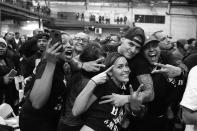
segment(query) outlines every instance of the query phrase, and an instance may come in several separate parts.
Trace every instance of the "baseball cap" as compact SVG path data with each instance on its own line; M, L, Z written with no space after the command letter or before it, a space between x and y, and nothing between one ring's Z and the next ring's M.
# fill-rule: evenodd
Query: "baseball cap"
M153 43L159 43L160 41L156 38L154 36L151 36L147 39L146 40L144 44L143 47L144 48L148 46L148 44L155 42Z
M133 27L129 29L126 33L124 37L130 40L135 44L142 46L143 46L143 45L145 41L145 34L143 29L139 27Z

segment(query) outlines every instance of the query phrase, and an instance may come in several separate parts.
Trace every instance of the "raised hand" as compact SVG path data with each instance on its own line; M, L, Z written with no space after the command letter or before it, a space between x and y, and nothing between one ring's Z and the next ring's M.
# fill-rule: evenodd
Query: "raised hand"
M154 74L155 73L161 73L165 75L170 78L173 78L177 76L181 75L181 73L182 71L180 67L177 67L172 65L166 64L154 63L155 66L161 67L161 69L151 71L153 72L150 72Z
M9 72L8 74L4 75L3 78L5 84L9 84L14 78L13 77L9 77L9 74L8 76Z
M58 56L62 53L58 51L62 48L62 45L59 43L57 43L52 46L49 46L46 51L45 54L45 58L46 58L48 62L55 63L56 63L57 59L58 61Z
M91 78L97 85L105 83L108 79L108 73L113 69L114 65L112 65L112 66L108 68L108 69L101 73L97 75L92 78Z
M137 91L134 92L132 86L130 86L130 108L134 111L140 111L142 107L144 107L142 104L142 98L140 97L140 93L142 90L143 84L142 84L138 87Z
M103 57L101 58L100 58L96 60L88 62L84 62L83 65L83 69L87 71L88 72L95 72L100 71L100 68L104 68L106 66L103 64L99 64L103 62L105 58Z

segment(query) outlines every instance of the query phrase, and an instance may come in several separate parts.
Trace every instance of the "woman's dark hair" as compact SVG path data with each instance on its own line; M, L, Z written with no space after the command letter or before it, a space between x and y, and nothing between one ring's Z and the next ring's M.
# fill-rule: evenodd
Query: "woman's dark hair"
M104 63L106 67L105 66L105 70L109 68L109 67L113 65L116 60L121 57L125 57L124 56L116 52L112 53L109 53L105 59L105 62Z
M100 56L104 56L105 53L104 52L102 49L101 45L95 42L89 42L89 43L84 49L81 54L79 58L81 61L82 62L86 62L95 60L99 58Z

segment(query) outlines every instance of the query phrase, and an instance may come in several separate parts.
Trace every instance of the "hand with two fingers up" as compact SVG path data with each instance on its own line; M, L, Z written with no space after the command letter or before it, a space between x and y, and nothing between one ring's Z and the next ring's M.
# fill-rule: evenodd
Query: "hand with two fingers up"
M155 70L154 70L151 72L152 74L157 73L161 73L168 77L169 78L173 78L178 76L181 75L182 71L183 70L179 67L173 66L174 65L164 64L158 63L154 63L155 66L160 67L162 68Z
M133 89L131 85L130 86L130 100L129 98L130 102L130 107L132 111L140 111L144 106L142 102L143 102L141 95L141 91L142 91L143 84L141 84L136 91L133 91Z
M105 58L103 57L96 60L87 62L84 62L82 67L85 71L90 72L97 72L101 70L99 69L106 67L104 66L106 65L102 64Z

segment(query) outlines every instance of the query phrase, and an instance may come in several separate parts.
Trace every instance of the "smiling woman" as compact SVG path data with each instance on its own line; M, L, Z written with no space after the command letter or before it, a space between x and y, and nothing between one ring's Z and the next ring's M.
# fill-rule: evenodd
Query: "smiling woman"
M107 103L101 104L98 102L103 101L102 97L107 95L118 94L124 94L125 91L124 84L128 82L129 80L129 75L130 71L126 58L118 53L111 53L106 57L105 64L108 69L101 73L91 78L91 79L87 84L75 101L74 106L72 111L74 116L81 114L86 111L87 111L85 115L85 123L81 130L82 131L100 131L119 130L121 127L121 122L123 118L124 113L123 106L118 107L114 105L114 101L110 101L110 103ZM125 103L127 102L129 101L125 101ZM128 100L128 96L127 99L125 100Z

